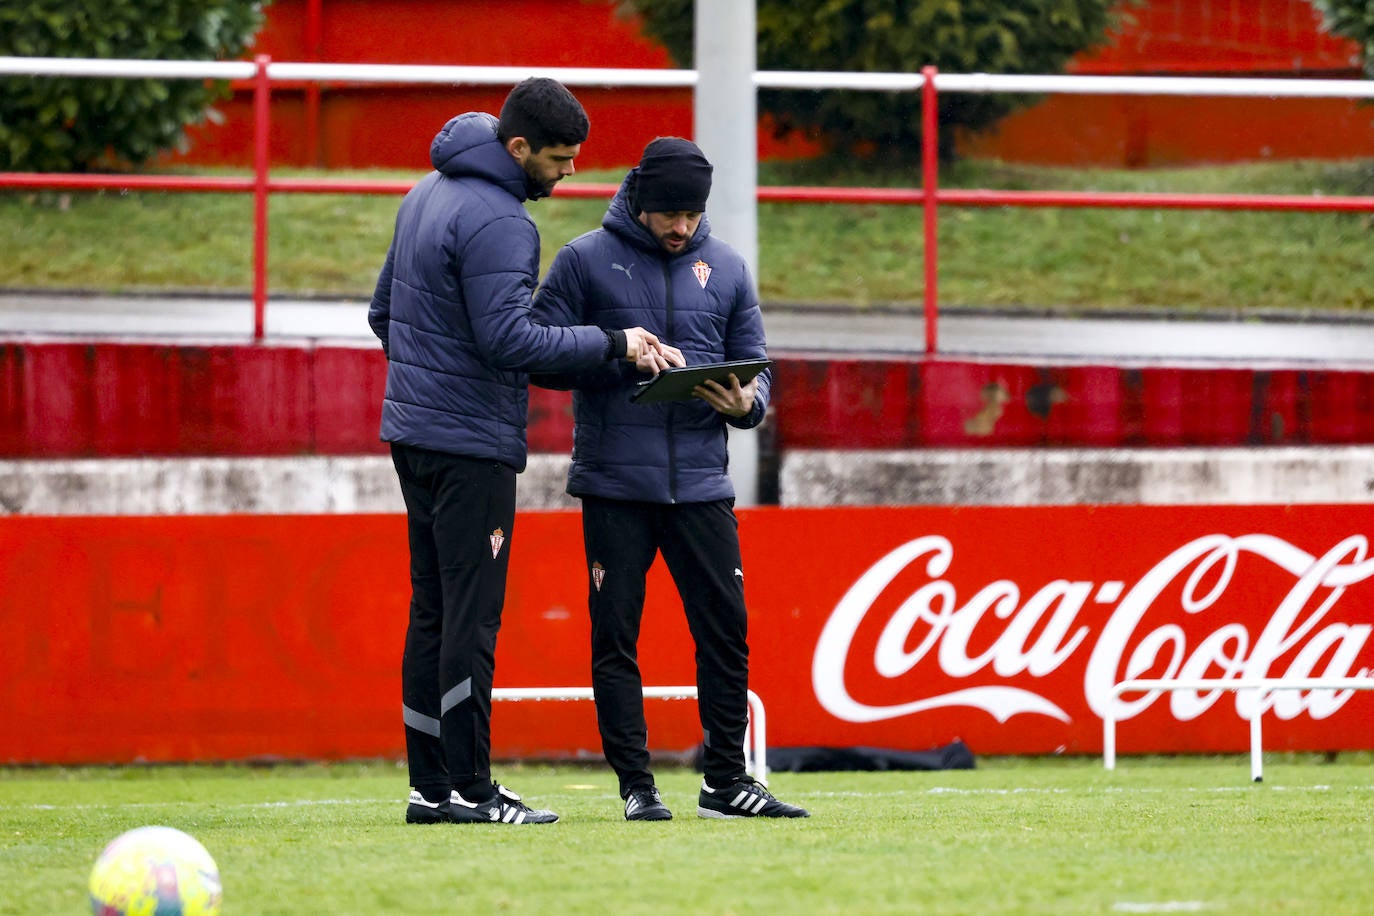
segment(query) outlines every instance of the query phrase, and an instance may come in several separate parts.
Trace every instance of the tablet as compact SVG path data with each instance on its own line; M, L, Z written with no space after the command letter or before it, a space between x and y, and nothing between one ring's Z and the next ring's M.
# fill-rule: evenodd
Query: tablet
M768 359L751 359L682 367L671 367L661 371L654 378L639 384L630 399L634 402L643 404L692 399L692 390L706 380L712 379L724 386L729 387L729 375L733 373L742 385L746 384L765 369L774 364Z

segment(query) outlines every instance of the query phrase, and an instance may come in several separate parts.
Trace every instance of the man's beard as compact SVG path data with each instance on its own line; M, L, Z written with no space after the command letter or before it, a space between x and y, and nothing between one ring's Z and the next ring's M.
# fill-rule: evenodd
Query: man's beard
M558 180L544 181L538 178L526 168L525 173L525 187L528 200L542 199L551 196L554 186Z

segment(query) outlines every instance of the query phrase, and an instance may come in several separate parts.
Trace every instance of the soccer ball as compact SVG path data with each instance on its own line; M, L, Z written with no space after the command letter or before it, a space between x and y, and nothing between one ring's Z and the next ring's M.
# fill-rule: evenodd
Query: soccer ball
M204 846L187 834L171 827L149 826L131 830L117 837L104 850L94 865L89 884L92 911L95 916L218 916L221 905L221 885L217 865Z

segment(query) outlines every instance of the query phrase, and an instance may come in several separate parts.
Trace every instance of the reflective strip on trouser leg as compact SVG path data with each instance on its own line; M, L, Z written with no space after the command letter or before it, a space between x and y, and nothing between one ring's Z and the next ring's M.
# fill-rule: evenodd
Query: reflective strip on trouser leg
M439 719L425 715L403 704L403 720L406 727L413 729L435 738L440 736L440 723Z
M469 677L445 693L441 699L440 717L471 697L471 687L472 679ZM438 734L436 722L436 735Z

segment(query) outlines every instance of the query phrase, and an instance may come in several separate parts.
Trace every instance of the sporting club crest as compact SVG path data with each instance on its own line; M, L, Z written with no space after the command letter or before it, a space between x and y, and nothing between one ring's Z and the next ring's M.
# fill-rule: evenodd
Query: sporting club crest
M703 260L698 259L692 266L692 270L701 287L705 288L712 272L711 267Z

